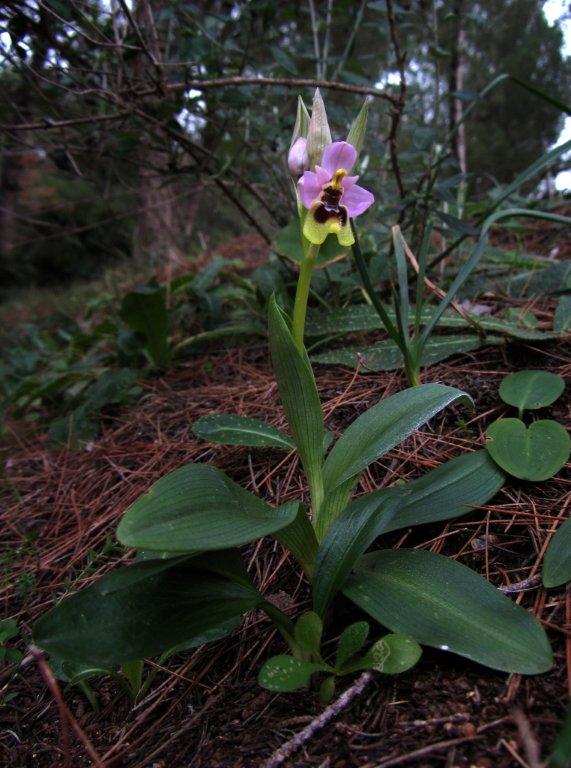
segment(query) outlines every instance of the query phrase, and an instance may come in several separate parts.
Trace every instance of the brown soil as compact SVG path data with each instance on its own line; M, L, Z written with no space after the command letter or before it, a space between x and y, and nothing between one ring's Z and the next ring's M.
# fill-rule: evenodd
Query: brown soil
M298 496L305 489L296 462L280 453L209 445L197 441L190 430L197 417L210 412L234 412L262 418L282 428L285 424L263 344L193 360L153 382L143 382L149 396L134 409L107 419L101 439L79 451L53 450L44 437L20 435L0 449L7 479L1 511L5 548L2 594L6 616L16 616L27 639L33 621L68 589L83 586L126 558L119 549L101 551L125 508L159 477L184 463L201 460L223 468L231 477L275 503ZM364 693L304 746L286 765L373 768L397 765L496 768L533 764L533 747L546 758L566 707L571 665L571 591L536 589L512 596L536 614L548 629L557 664L549 674L525 678L487 670L458 657L427 649L418 667L399 677L376 677ZM102 709L96 715L76 688L65 692L65 702L106 766L137 768L222 768L260 766L271 753L323 710L313 690L278 696L257 687L256 672L268 654L285 651L282 643L262 614L248 616L235 636L171 660L159 673L147 698L133 706L109 679L93 683ZM447 554L472 567L498 585L518 582L538 572L545 545L569 503L569 477L561 476L537 485L509 481L492 503L460 520L389 536L391 546L416 546ZM462 451L481 445L484 426L508 410L496 395L501 376L519 367L543 367L566 376L571 368L569 344L482 349L428 369L424 381L442 381L468 390L477 402L476 414L452 408L371 467L359 490L365 491L419 475ZM2 696L13 694L0 713L4 729L0 739L4 765L41 768L66 763L74 768L93 764L80 740L70 734L71 747L65 748L58 709L34 662L4 671ZM405 386L400 373L359 375L345 369L319 367L317 377L329 429L339 431L367 407ZM265 595L279 599L292 614L308 607L307 587L279 546L266 540L244 551L253 578ZM340 603L336 617L342 627L360 613L347 602ZM563 399L546 411L551 417L568 421L568 406ZM332 623L327 632L333 641L336 626Z

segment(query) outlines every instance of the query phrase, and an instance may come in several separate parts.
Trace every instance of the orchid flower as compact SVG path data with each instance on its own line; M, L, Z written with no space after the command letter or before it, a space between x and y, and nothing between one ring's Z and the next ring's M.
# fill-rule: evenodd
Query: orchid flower
M298 189L301 202L308 211L303 228L303 234L308 241L315 245L321 245L330 233L336 234L340 245L349 247L355 242L348 220L361 214L369 208L375 200L373 194L356 183L359 177L349 175L355 164L358 153L354 146L345 141L331 143L325 150L320 165L315 165L315 171L305 171L298 182Z
M366 100L352 126L347 141L333 142L324 103L318 88L314 95L310 116L302 100L298 98L296 121L288 155L288 166L293 178L298 177L296 196L302 234L300 267L292 318L292 332L294 340L300 351L304 351L304 327L312 273L321 247L329 234L335 234L340 246L351 246L355 242L350 220L367 210L375 200L373 194L356 184L359 176L350 176L363 143L369 106Z

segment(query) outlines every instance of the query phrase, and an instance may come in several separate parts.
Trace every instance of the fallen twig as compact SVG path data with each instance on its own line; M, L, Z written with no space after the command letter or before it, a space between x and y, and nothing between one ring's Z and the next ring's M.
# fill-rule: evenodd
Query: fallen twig
M366 671L354 683L305 728L276 750L268 760L263 764L263 768L276 768L281 765L299 749L312 738L314 734L326 725L342 711L356 698L361 695L364 690L373 678L373 673Z
M104 764L95 749L64 701L59 685L47 661L45 653L32 644L29 648L29 656L22 662L33 661L37 664L45 683L56 702L60 713L62 736L62 745L66 766L72 767L68 726L70 726L82 743L93 764L94 768L104 768Z

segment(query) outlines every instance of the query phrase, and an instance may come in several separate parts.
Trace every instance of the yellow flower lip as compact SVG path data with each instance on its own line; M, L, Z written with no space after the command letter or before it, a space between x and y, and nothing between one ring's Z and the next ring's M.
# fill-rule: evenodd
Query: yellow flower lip
M347 175L347 171L342 168L337 170L336 170L331 180L330 185L331 186L338 190L342 190L342 179Z

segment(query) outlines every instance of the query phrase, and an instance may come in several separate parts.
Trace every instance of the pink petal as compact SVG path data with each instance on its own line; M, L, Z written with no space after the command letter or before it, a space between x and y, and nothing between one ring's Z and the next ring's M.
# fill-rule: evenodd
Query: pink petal
M322 165L329 174L330 178L338 169L345 169L348 173L353 167L357 158L357 152L355 148L347 142L334 142L325 149L322 160Z
M302 204L308 209L310 208L313 201L318 197L321 192L322 185L317 174L311 171L305 171L298 182L298 190Z
M320 184L323 186L329 182L331 178L331 174L329 174L327 170L320 166L316 164L315 171L317 176Z
M351 188L351 187L355 185L359 178L357 174L356 176L345 176L342 180L342 185L345 193Z
M344 191L340 201L340 204L346 207L349 217L353 218L361 214L373 204L374 200L374 195L367 190L355 184L353 184L348 190Z

